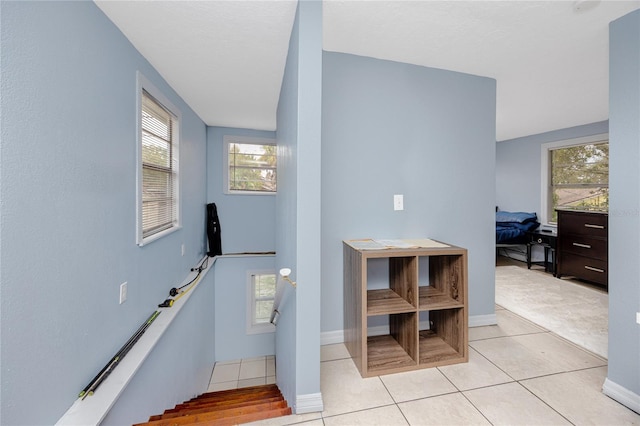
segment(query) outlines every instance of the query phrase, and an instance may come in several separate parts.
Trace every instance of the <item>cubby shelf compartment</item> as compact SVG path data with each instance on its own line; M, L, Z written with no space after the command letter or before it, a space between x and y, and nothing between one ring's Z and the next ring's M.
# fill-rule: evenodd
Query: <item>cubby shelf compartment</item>
M435 242L428 247L376 249L360 248L345 241L343 247L344 271L344 326L345 344L362 376L367 377L468 361L467 262L467 249ZM368 336L368 321L376 316L388 316L389 332L385 335ZM376 281L370 289L367 281L376 273L385 274L385 270L368 271L370 259L388 269L388 283ZM419 318L428 312L430 329L420 331ZM421 267L428 270L428 279L426 271L418 272Z
M379 289L377 290L371 290L367 291L367 315L370 316L386 314L409 312L417 310L413 306L392 290L388 289Z

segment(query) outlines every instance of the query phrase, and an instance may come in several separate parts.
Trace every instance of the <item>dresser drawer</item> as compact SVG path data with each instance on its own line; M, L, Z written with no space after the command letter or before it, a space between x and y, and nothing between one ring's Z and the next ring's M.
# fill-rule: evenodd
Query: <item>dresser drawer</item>
M560 240L560 249L562 253L572 253L587 257L593 258L606 261L608 257L608 247L607 240L583 235L575 235L571 234Z
M579 277L586 280L602 284L607 285L608 281L608 263L605 261L586 257L570 253L562 253L562 262L558 274Z
M576 234L585 235L585 234L597 237L607 238L608 232L608 216L605 214L601 214L577 212L566 212L558 211L558 226L562 231L563 234Z

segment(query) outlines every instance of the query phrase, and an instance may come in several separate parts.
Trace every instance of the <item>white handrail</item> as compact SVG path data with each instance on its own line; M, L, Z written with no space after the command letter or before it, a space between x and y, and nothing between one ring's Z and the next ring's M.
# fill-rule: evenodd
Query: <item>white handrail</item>
M274 297L274 301L273 308L270 318L270 323L277 325L277 323L280 313L278 310L281 301L286 287L284 284L285 281L289 283L294 289L297 288L297 283L289 278L291 272L291 268L282 268L279 272L280 278L278 281L277 286L276 293Z

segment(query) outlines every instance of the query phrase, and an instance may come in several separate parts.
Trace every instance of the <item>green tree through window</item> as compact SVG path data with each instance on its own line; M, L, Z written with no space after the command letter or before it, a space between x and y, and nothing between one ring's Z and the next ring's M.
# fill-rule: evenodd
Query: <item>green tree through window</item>
M550 159L550 212L551 222L557 222L556 208L567 208L585 210L608 210L609 196L608 180L609 154L609 146L608 142L601 143L580 145L554 149L549 151Z

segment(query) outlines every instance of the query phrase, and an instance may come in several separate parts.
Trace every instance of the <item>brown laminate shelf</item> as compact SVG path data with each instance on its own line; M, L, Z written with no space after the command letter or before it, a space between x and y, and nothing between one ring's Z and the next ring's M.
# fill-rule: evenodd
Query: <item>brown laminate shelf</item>
M371 290L367 291L367 315L369 316L410 312L417 310L410 304L391 289L380 289L378 290Z
M432 286L419 286L419 306L420 310L430 310L447 309L455 307L464 307L464 303L456 300L448 295L444 292Z
M461 357L461 353L455 349L442 338L430 330L424 330L419 332L419 354L426 354L420 357L420 364L444 365L451 361L456 361Z
M368 370L372 372L379 371L386 371L390 369L405 369L408 367L415 367L417 363L391 335L383 335L381 336L371 336L367 338L367 346Z
M362 377L369 377L468 361L467 249L439 243L428 247L382 249L368 249L345 241L343 246L344 274L344 328L345 344ZM385 335L367 336L380 332L379 328L388 324L388 330ZM420 325L428 316L429 330L420 330ZM368 279L375 288L368 289Z

